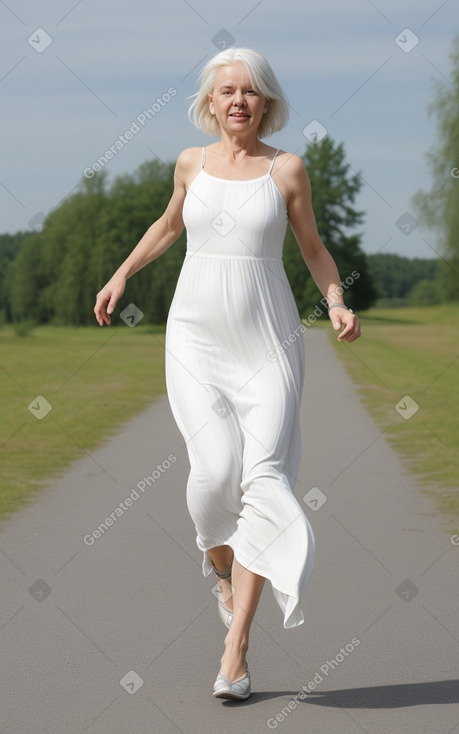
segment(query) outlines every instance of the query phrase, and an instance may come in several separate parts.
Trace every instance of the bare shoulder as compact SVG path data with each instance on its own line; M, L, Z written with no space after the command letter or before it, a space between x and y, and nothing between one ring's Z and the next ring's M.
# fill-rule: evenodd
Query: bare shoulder
M278 171L283 177L289 178L293 177L296 178L307 178L307 172L305 164L302 158L296 154L280 150L276 160L276 164L272 172Z
M274 179L284 198L287 207L288 209L291 202L298 197L302 198L310 196L310 183L309 178L305 164L301 157L293 153L279 150L272 173Z
M176 175L183 183L187 188L201 167L201 162L202 148L194 146L193 147L187 148L181 151L178 156L176 162Z
M185 149L180 152L177 158L177 162L184 166L189 165L193 165L199 159L200 161L202 148L194 146Z

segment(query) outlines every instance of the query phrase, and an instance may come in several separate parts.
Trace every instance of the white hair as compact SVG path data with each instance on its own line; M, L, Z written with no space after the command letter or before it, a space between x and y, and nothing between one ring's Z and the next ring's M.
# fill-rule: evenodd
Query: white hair
M252 85L269 101L267 112L263 115L257 132L260 138L268 137L275 132L280 131L287 123L289 116L289 106L288 101L269 63L260 53L248 48L229 48L217 54L208 61L199 74L200 84L199 91L187 99L196 97L188 111L188 118L197 127L207 134L214 136L220 135L220 125L215 115L210 112L208 95L213 93L218 68L242 61L248 71Z

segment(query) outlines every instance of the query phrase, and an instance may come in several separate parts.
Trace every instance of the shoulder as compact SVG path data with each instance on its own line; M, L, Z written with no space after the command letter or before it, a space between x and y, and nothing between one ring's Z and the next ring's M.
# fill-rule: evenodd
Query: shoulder
M187 188L201 167L202 148L194 146L183 150L179 154L176 160L175 173L176 176Z
M280 150L276 158L275 164L273 167L272 175L280 190L284 197L288 210L292 201L299 200L308 200L311 196L311 188L309 178L304 160L296 154Z
M302 158L296 154L281 150L279 150L276 160L273 172L277 171L286 177L303 178L303 179L307 178L307 172L305 164Z
M194 165L198 159L201 160L202 151L202 147L193 146L185 149L180 152L177 158L177 164L183 167L190 166Z

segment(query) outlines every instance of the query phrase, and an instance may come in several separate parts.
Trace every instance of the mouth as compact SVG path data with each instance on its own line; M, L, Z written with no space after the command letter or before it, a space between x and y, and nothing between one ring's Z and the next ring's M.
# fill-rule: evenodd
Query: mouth
M229 115L237 119L248 119L249 117L250 116L244 113L233 113Z

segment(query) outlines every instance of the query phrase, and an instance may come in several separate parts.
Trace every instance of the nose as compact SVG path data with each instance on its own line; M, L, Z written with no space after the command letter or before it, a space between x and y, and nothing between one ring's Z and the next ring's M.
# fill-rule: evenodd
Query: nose
M244 104L245 104L245 99L241 89L236 89L234 97L234 104L240 106Z

